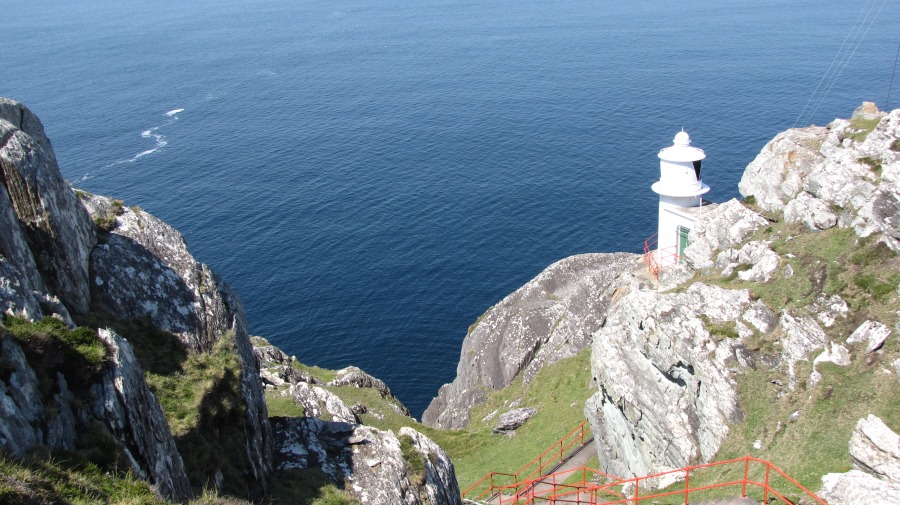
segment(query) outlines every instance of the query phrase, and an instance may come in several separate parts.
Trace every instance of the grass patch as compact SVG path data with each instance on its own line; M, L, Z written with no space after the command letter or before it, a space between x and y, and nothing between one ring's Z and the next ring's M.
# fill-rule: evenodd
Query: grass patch
M868 166L869 168L875 175L880 177L882 170L882 161L869 157L863 157L856 160Z
M896 139L890 144L890 149L895 152L900 152L900 139Z
M841 141L845 138L850 138L856 142L860 142L864 141L868 134L872 132L882 119L880 118L870 118L858 117L856 118L852 118L847 128L841 136Z
M338 488L333 484L329 483L327 477L318 469L293 469L276 471L271 480L271 488L268 503L280 505L358 505L358 501L350 494Z
M98 380L107 365L109 352L106 346L100 339L95 330L84 328L69 329L66 324L56 318L48 317L33 323L24 318L6 315L0 323L0 328L11 335L20 343L29 362L37 375L43 397L49 400L56 387L56 372L62 373L71 389L77 392L85 392L92 384ZM6 368L0 363L0 371Z
M715 340L720 341L727 339L737 339L740 337L737 331L736 323L733 321L713 322L705 315L701 314L700 317L710 334Z
M279 391L267 390L265 393L265 400L267 407L269 417L304 417L305 413L304 408L287 395L282 395Z
M407 473L410 483L417 486L423 486L426 482L426 469L425 460L421 453L415 448L412 438L407 435L401 434L399 437L401 452L403 457L408 464Z

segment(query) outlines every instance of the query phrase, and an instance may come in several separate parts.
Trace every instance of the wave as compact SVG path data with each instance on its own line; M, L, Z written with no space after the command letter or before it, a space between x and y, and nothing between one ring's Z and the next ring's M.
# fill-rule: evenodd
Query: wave
M104 166L103 168L109 168L117 165L133 163L142 158L157 152L169 144L167 137L159 132L160 129L170 125L179 119L176 115L186 110L183 108L176 108L164 113L168 120L163 123L141 131L140 138L152 139L154 144L151 148L143 150L128 158L117 160ZM79 181L84 181L94 176L90 172L86 172Z

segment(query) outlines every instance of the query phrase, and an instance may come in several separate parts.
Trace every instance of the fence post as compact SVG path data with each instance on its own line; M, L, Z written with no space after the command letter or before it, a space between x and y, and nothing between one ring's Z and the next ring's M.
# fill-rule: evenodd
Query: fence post
M634 505L637 505L639 501L639 479L635 477L635 488L633 500Z
M765 475L764 488L764 499L763 503L768 503L769 484L770 464L767 460L766 465Z
M744 476L742 486L742 492L741 497L746 499L746 490L748 481L749 469L749 463L750 461L748 457L745 457L745 463Z
M689 493L690 467L685 467L685 488L684 505L689 505Z

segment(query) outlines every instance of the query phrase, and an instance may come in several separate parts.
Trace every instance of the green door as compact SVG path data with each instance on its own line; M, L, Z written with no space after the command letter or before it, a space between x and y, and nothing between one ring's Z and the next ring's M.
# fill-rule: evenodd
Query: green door
M685 249L689 243L689 234L691 230L687 228L682 226L678 226L678 245L677 249L679 262L682 260Z

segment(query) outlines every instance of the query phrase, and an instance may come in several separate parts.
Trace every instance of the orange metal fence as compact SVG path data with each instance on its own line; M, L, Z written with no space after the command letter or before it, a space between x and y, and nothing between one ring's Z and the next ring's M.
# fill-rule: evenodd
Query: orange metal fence
M658 243L658 234L655 234L644 241L644 249L643 258L648 268L648 270L658 281L661 268L664 266L671 266L680 263L682 258L678 253L677 247L673 246L660 249L657 249Z
M592 434L587 420L585 420L533 460L514 473L491 472L462 493L464 498L479 500L492 496L501 488L508 488L518 486L523 483L535 481L543 475L545 470L563 462L565 457L576 447L581 447L591 440Z
M735 497L740 489L740 497L752 497L767 505L770 500L790 505L804 498L810 503L827 504L820 498L768 461L748 456L742 458L687 467L646 476L626 479L617 478L597 471L585 468L573 470L585 472L581 482L564 482L572 479L570 471L498 488L500 505L530 505L535 503L593 505L636 505L647 502L656 503L662 498L677 499L673 503L682 502L687 505L693 493L696 498L699 493L718 489L733 488ZM725 481L696 484L697 472L714 468L724 469L729 466L738 468L742 478ZM684 485L670 485L661 490L653 491L654 484L667 479L675 481L683 480ZM601 484L587 482L587 472L592 472L594 479L602 478L609 481Z

